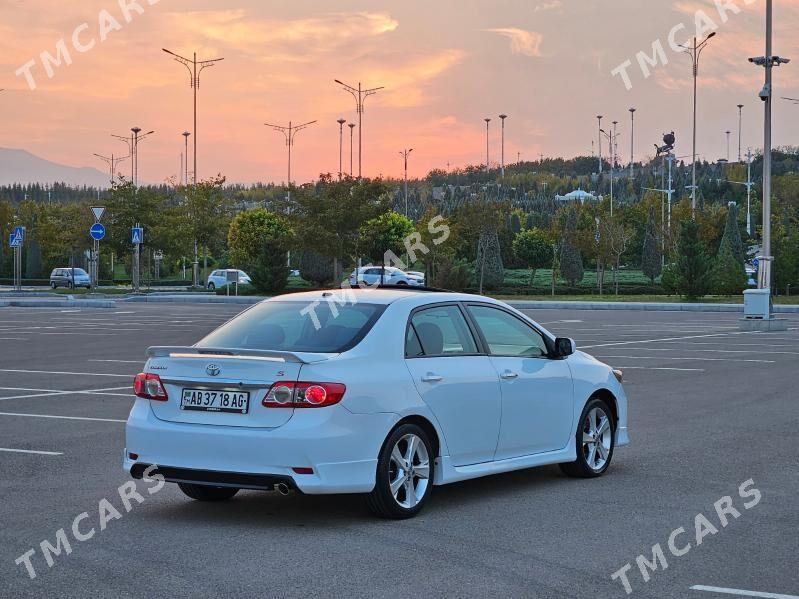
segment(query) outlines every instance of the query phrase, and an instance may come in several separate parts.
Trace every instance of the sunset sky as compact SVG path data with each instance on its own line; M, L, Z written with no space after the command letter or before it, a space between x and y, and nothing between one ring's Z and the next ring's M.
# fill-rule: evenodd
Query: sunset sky
M701 57L699 155L713 160L726 155L725 130L732 130L731 158L737 157L737 103L745 104L743 145L762 145L762 103L757 99L764 73L745 59L762 54L765 0L718 0L739 7L721 18L713 0L447 0L391 2L372 0L190 0L139 0L143 15L131 9L128 23L117 0L62 2L38 0L0 0L0 89L0 147L21 148L60 164L106 168L92 154L125 153L125 146L109 134L126 134L133 125L157 132L140 145L140 180L157 183L178 174L184 129L192 130L191 95L187 70L161 51L162 46L187 56L196 50L199 58L225 57L224 62L202 72L199 100L199 177L222 173L235 182L285 181L286 155L283 137L262 124L319 121L296 137L293 177L299 183L338 169L338 117L356 120L353 98L334 84L333 79L387 88L366 101L364 120L364 175L402 175L401 148L413 147L409 173L418 177L433 169L483 162L485 157L485 117L491 116L491 160L499 160L499 113L506 113L506 161L551 156L590 155L596 135L596 114L620 121L620 153L626 163L630 150L628 107L636 106L636 159L651 155L663 131L676 130L678 156L690 153L691 95L690 59L669 49L669 31L684 22L675 39L683 43L694 33L696 10L702 10L718 27L718 35ZM776 96L799 96L799 0L775 0L775 53L797 60L775 71ZM774 132L776 145L799 143L799 106L776 100ZM661 39L669 64L653 67L645 80L635 56L640 50L652 55L652 42ZM53 68L53 78L47 78L40 54L56 52L56 43L63 38L73 64ZM630 91L612 69L630 59ZM35 90L16 71L31 59ZM345 170L348 166L348 142L345 138Z

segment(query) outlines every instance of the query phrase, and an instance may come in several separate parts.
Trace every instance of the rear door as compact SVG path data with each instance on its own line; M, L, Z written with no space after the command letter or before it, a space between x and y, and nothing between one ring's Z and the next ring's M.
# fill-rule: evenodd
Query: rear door
M499 379L488 357L480 353L474 336L460 307L456 304L440 304L416 310L411 316L406 333L406 363L418 391L435 416L442 430L454 467L491 461L495 452L500 424L500 396Z
M490 355L490 359L501 382L501 425L496 454L498 460L563 449L573 434L573 386L571 372L565 360L549 358L549 350L542 334L530 324L509 311L491 305L469 304L467 308Z
M146 371L158 374L167 391L168 401L149 401L157 418L165 421L222 426L273 428L286 424L293 414L293 407L266 408L261 403L272 384L277 381L298 381L301 364L280 359L245 356L219 356L187 353L151 358L147 364Z

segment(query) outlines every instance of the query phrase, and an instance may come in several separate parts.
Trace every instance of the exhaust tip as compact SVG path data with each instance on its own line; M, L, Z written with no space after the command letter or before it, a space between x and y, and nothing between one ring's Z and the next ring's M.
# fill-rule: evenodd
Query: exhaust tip
M282 483L278 483L275 487L278 492L282 495L286 496L290 493L290 489L289 488L286 484L281 482Z

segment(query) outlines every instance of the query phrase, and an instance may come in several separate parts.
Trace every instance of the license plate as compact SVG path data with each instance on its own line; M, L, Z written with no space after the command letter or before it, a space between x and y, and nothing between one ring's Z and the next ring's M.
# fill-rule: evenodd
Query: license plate
M247 414L249 406L249 392L201 389L183 389L180 410L199 411L232 413Z

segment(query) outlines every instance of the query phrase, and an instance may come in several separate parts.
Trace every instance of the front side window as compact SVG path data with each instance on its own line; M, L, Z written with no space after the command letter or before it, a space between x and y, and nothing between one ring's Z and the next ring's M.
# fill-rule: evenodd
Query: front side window
M446 356L474 354L478 353L476 344L463 315L457 306L438 306L416 312L411 319L410 327L414 332L423 356ZM409 358L414 356L408 353L408 343L406 343L406 354Z
M518 318L500 309L484 306L469 306L468 310L472 315L485 340L491 355L506 356L531 357L536 358L548 355L548 349L542 335Z
M259 304L230 321L201 340L196 347L267 350L295 352L338 353L352 348L366 335L386 308L382 305L358 303L345 306L323 302L309 310L310 304L303 302L285 302L272 301Z

